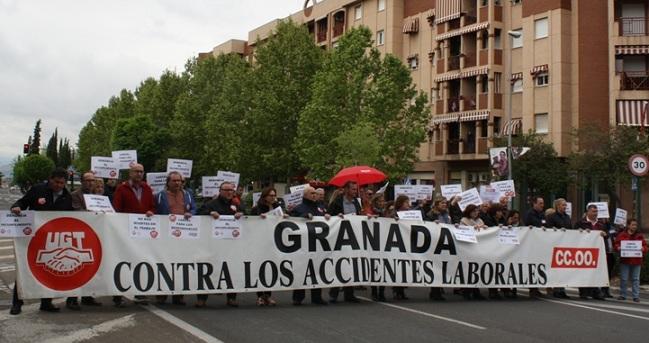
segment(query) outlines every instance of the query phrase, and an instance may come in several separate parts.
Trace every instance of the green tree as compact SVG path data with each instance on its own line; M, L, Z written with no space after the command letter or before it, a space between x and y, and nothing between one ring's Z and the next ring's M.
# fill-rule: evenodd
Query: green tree
M32 141L30 147L29 153L30 155L35 154L40 154L40 145L41 123L41 119L38 119L35 125Z
M59 167L65 168L67 169L72 163L72 152L70 147L69 140L66 138L65 140L61 139L61 148L59 149L59 153L57 165Z
M49 141L48 142L46 150L46 156L51 159L54 163L57 163L58 159L58 128L56 128Z
M147 171L161 170L161 166L163 162L159 159L160 155L167 149L170 139L167 129L157 127L149 117L145 116L138 116L134 117L121 119L116 123L111 141L111 145L114 150L137 150L138 154L138 162L142 164Z
M50 173L54 170L55 166L54 162L46 156L35 154L22 158L17 158L13 167L13 182L21 188L21 190L25 191L30 187L47 179Z
M338 170L346 166L357 165L372 165L380 158L380 143L376 134L376 130L371 123L361 122L344 130L334 140L338 151L335 162Z

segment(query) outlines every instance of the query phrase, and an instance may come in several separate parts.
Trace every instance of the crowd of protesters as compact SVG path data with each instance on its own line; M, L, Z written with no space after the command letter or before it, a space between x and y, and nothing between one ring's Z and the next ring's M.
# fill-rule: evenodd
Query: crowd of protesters
M589 205L585 213L574 221L566 212L566 199L556 199L552 207L546 209L544 198L538 195L531 200L531 207L524 215L509 207L509 199L504 197L497 203L486 203L480 206L468 205L462 212L458 196L450 199L439 198L411 203L409 196L400 195L393 201L387 199L385 193L375 191L371 186L360 187L357 183L350 181L332 193L326 202L324 188L305 187L302 202L296 206L283 209L284 216L311 218L322 215L327 219L332 216L357 215L392 218L397 218L397 211L420 210L425 221L470 226L476 230L496 226L527 226L598 231L605 242L609 277L613 277L615 261L622 240L642 240L643 256L647 251L647 245L642 234L638 232L638 221L630 218L626 226L616 226L605 220L599 219L596 205ZM114 179L105 183L91 172L87 172L82 175L80 188L72 193L66 189L67 171L62 169L54 170L45 183L34 186L10 208L13 213L18 214L23 210L46 211L81 211L86 210L83 194L104 194L110 198L116 212L142 214L149 216L156 214L171 214L182 215L188 218L194 215L209 215L216 219L223 215L231 215L238 219L243 216L244 212L266 218L267 213L283 206L274 187L263 188L259 199L249 211L245 211L242 199L242 188L230 182L222 182L217 196L205 201L198 209L192 192L185 189L185 181L179 172L170 172L167 177L165 189L156 194L144 180L144 167L140 164L133 164L129 170L128 179L117 185ZM627 282L630 277L632 287L631 299L639 303L639 281L642 258L624 258L619 259L621 281L619 300L625 300L627 295ZM311 289L311 304L322 305L338 302L340 288L329 288L328 302L323 299L322 289ZM609 288L579 288L579 297L583 299L591 298L601 300L612 297ZM82 306L101 306L102 304L92 297L83 297L79 305L77 298L67 298L66 307L71 310L80 310ZM517 298L517 289L493 288L488 290L488 299ZM478 288L453 290L468 300L481 300L486 299ZM256 305L274 307L277 303L270 292L258 292ZM370 293L374 301L387 301L384 286L373 286ZM355 303L361 301L354 295L355 287L342 287L344 301ZM392 287L393 300L407 300L406 287ZM445 300L443 288L432 287L428 297L435 301ZM293 305L300 306L306 297L305 290L294 290L292 296ZM18 315L21 311L22 302L14 288L13 304L10 313ZM564 288L546 289L547 295L558 298L569 298ZM41 311L52 312L60 311L49 299L41 299ZM238 307L237 294L229 292L226 296L226 305L233 307ZM207 305L208 295L197 295L195 307L203 307ZM186 305L183 295L174 295L171 300L172 304L181 306ZM125 306L126 300L117 295L113 300L114 305L120 307ZM538 289L532 288L528 290L531 297L542 297L543 293ZM148 300L143 296L135 296L135 302L146 304ZM163 304L167 296L157 296L156 301Z

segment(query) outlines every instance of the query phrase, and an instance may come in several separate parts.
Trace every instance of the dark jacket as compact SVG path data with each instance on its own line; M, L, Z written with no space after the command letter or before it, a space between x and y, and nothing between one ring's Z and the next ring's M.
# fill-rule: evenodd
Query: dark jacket
M23 197L14 203L11 207L18 207L22 210L47 211L73 211L71 193L65 188L64 188L61 195L54 201L53 193L47 183L44 183L33 186Z
M208 215L212 212L216 212L220 215L234 215L238 212L240 212L240 209L237 205L233 204L231 200L227 200L224 198L219 196L209 201L202 205L198 212L199 215Z
M527 226L539 227L543 227L544 226L545 218L544 213L543 211L537 212L534 208L530 208L523 219L523 224Z
M451 219L452 224L456 224L460 223L463 216L463 213L461 209L458 204L453 204L449 206L449 212Z
M155 195L155 205L156 209L155 213L163 215L170 214L167 191L163 190ZM190 193L186 190L182 190L184 199L185 209L186 213L196 214L196 205L194 200Z
M448 211L444 212L430 211L424 218L425 220L436 221L437 221L442 224L451 224L451 217Z
M544 227L552 228L556 228L571 229L572 225L571 218L565 213L554 212L551 216L548 217Z
M315 202L305 198L304 197L302 203L294 208L290 213L291 216L296 217L308 217L309 215L316 216L324 216L326 212L324 208L320 204L319 202Z
M327 214L328 213L331 215L335 215L344 214L344 210L343 201L344 195L341 195L333 201L329 206L327 210ZM356 213L354 214L359 215L361 212L361 206L358 201L357 199L353 199L353 203L355 208Z
M486 214L483 218L481 215L481 219L482 219L484 224L489 227L493 227L501 225L506 225L506 221L505 217L500 218L500 220L498 220L492 216L488 214Z
M574 229L593 230L598 231L602 231L608 234L608 232L606 229L605 225L599 220L594 224L590 223L585 217L579 221L575 224ZM609 247L606 243L606 238L602 237L602 238L605 242L605 249L607 253L611 253L612 247L613 246Z
M251 209L251 215L260 215L266 213L275 209L281 205L277 202L276 202L272 204L272 207L268 205L263 203L259 203Z

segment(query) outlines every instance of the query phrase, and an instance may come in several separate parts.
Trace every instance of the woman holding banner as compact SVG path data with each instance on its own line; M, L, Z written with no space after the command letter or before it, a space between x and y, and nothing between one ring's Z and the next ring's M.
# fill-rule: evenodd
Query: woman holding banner
M253 207L251 211L251 215L258 215L265 219L267 213L281 206L277 200L277 193L274 187L267 187L262 190L259 200ZM275 300L271 298L271 292L267 291L263 292L257 292L257 299L256 304L259 306L276 306L277 304Z
M395 201L395 210L397 213L401 211L407 211L411 210L410 202L410 198L406 195L399 195ZM405 287L392 287L393 293L393 298L396 300L409 300L405 293Z
M432 209L428 213L425 218L436 222L440 224L451 224L451 218L449 214L448 207L448 202L443 198L439 198L434 201ZM431 287L429 295L429 300L441 301L446 300L443 296L441 287Z
M470 204L464 209L463 216L461 220L461 225L473 227L476 231L482 229L486 227L483 221L479 218L480 210L476 205ZM484 296L482 296L478 288L462 288L462 294L465 300L485 300Z

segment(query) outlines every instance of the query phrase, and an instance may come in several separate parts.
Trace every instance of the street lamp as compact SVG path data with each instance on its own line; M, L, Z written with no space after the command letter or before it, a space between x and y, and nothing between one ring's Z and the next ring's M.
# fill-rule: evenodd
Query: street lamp
M512 131L511 127L512 115L512 105L513 85L511 81L512 79L512 63L513 59L512 54L513 39L522 37L522 33L518 31L513 31L508 31L508 36L511 37L509 41L509 52L508 71L510 88L508 96L508 118L507 122L510 126L508 133L507 153L508 159L508 180L512 180L512 163L513 159L512 148Z

